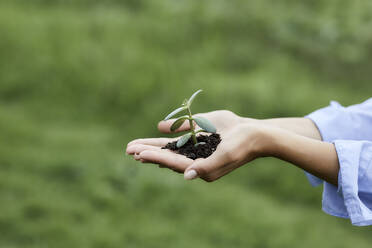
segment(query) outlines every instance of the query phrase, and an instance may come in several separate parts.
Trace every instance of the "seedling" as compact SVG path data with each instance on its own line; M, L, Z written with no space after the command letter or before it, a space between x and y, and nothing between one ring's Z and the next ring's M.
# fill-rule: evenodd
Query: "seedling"
M189 99L185 99L180 107L176 109L167 116L166 116L164 120L168 120L178 114L185 111L187 114L176 119L170 128L171 132L173 132L183 125L182 124L186 121L189 121L190 127L190 131L182 136L177 142L177 147L179 148L186 144L189 139L191 138L193 142L195 147L206 143L202 142L198 143L197 141L196 134L200 132L216 133L216 128L210 121L205 118L198 116L193 116L191 112L191 105L195 97L203 90L197 90ZM193 122L194 120L198 126L203 129L196 131Z

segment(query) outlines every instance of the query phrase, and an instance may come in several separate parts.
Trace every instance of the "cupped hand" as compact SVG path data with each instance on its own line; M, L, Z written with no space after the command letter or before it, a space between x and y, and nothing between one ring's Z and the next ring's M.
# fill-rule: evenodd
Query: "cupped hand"
M134 159L139 160L145 163L149 162L156 163L156 161L148 161L144 159L140 159L139 153L145 150L157 151L157 155L156 159L161 159L163 156L172 155L175 153L168 150L162 150L161 147L165 146L169 142L179 139L177 138L172 139L168 138L153 138L149 139L137 139L132 141L128 143L127 148L127 154L133 155ZM217 133L233 127L236 125L247 122L248 118L243 118L228 110L219 110L210 112L196 114L193 116L200 116L205 118L212 122L217 129ZM165 121L160 121L158 125L159 131L163 133L171 133L170 127L176 119L172 119ZM185 167L182 171L177 168L173 168L174 170L179 172L183 172L185 168L193 162L191 159L187 159L183 156L177 156L177 162ZM190 129L190 125L189 122L184 122L182 126L175 131L176 133L186 131ZM162 167L167 167L172 169L171 165L168 164L168 166L157 163ZM194 122L193 123L197 130L201 128ZM173 154L169 154L170 151Z
M216 125L219 125L220 129L217 128L221 136L222 141L218 146L216 150L209 158L193 160L181 155L177 154L169 150L161 149L162 146L177 139L158 138L152 139L141 139L133 141L128 144L127 151L128 154L134 155L134 158L143 162L159 164L163 166L184 174L185 179L193 179L199 177L210 183L227 174L233 170L263 155L263 138L264 128L257 125L244 123L235 123L235 126L230 122L221 121Z

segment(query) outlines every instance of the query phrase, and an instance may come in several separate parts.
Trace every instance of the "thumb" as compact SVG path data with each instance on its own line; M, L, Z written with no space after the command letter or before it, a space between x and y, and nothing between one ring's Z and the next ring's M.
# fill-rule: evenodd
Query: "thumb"
M184 173L184 177L186 180L190 180L195 179L199 177L207 177L207 175L211 173L216 169L224 165L225 164L224 159L221 153L215 152L209 157L205 159L200 159L196 160L188 167L186 169Z

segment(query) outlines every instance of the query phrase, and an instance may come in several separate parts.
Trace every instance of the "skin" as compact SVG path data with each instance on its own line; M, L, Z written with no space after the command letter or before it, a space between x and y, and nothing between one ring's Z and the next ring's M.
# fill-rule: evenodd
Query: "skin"
M180 173L184 173L185 179L191 179L200 178L208 182L212 182L245 164L262 157L274 157L288 162L337 186L339 166L336 150L333 144L321 141L321 136L316 126L311 120L304 118L282 118L261 120L241 117L226 109L197 115L207 118L215 125L222 139L216 150L209 158L193 160L160 147L179 138L157 138L137 139L128 143L126 152L140 162L157 164L161 167L168 168ZM162 121L157 125L160 132L170 133L170 127L174 120ZM189 129L190 124L186 122L176 131L181 132Z

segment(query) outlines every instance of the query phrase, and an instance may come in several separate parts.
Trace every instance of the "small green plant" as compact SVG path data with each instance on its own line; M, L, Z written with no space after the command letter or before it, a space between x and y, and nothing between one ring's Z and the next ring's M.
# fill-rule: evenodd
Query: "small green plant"
M189 99L185 99L182 104L182 106L176 109L167 116L165 117L165 121L182 112L185 111L187 112L187 115L182 116L175 120L170 129L172 133L179 128L185 121L189 121L190 127L190 131L181 137L177 142L177 147L179 148L186 144L189 139L191 138L195 146L201 145L206 143L202 142L198 143L197 141L196 134L200 132L216 133L216 128L210 121L205 118L198 116L193 116L191 112L191 105L195 97L203 90L197 90ZM198 126L202 128L201 130L195 131L195 128L193 124L194 120Z

